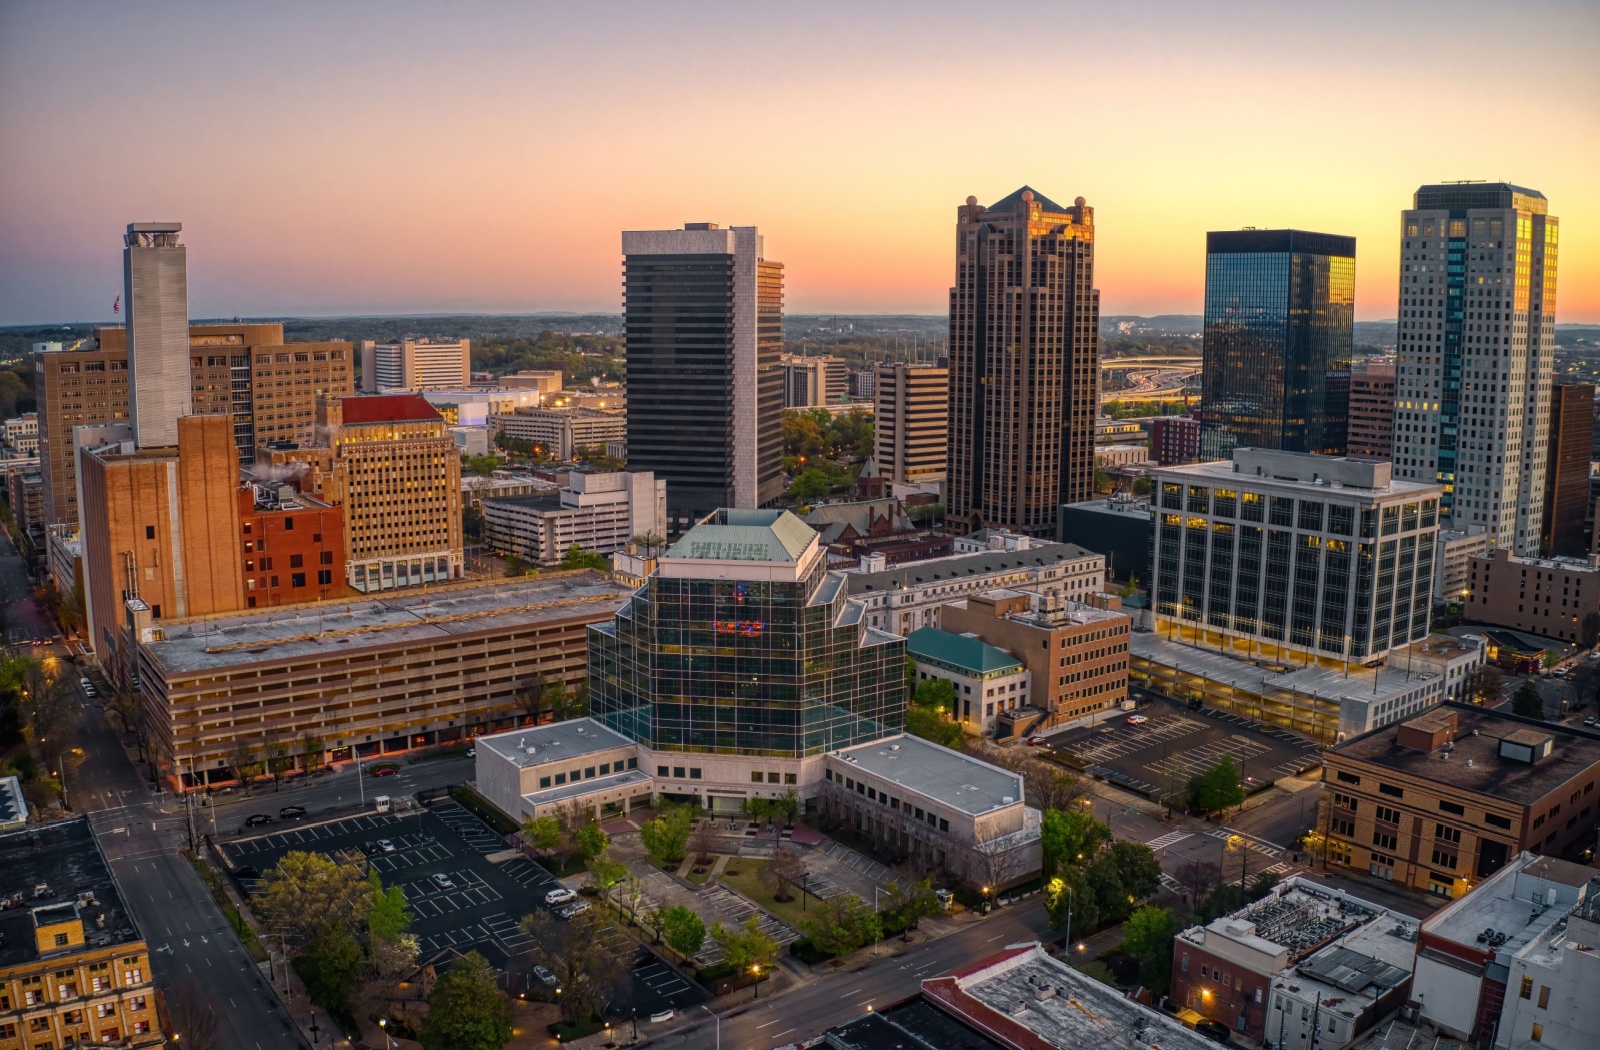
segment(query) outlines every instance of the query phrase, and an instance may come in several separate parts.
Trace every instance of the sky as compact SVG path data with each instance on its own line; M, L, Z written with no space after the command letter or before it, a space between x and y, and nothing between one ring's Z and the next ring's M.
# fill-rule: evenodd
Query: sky
M0 325L107 320L121 284L120 237L128 221L183 222L193 317L620 310L620 232L702 221L761 227L768 256L785 263L788 313L944 313L953 272L955 210L969 194L991 203L1026 183L1064 204L1081 195L1094 207L1101 314L1199 313L1206 230L1290 226L1357 237L1357 319L1395 317L1400 213L1419 184L1458 179L1506 180L1544 192L1562 225L1557 321L1600 321L1600 5L1590 0L1346 2L1138 0L1039 4L872 3L456 3L0 2Z

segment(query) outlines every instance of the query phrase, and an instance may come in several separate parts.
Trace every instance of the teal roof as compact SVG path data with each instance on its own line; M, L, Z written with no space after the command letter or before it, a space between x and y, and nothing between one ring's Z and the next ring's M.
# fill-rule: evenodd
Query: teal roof
M1045 211L1061 213L1067 210L1038 191L1024 185L1006 197L985 209L992 212L1007 211L1014 211L1025 208L1022 195L1025 191L1033 193L1033 202L1039 204Z
M817 532L789 511L726 508L713 512L694 526L666 551L664 557L671 559L797 563L817 537Z
M1023 670L1022 663L1003 650L977 639L925 626L907 636L907 651L914 658L942 663L948 667L968 671L977 676Z

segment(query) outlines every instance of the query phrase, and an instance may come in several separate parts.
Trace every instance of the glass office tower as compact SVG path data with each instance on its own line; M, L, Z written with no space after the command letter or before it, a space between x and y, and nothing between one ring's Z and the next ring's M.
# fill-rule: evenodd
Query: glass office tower
M1338 375L1349 367L1353 344L1355 238L1293 230L1246 230L1208 233L1203 349L1203 457L1224 458L1237 446L1340 456L1344 451L1348 387L1337 384Z
M722 509L695 525L660 558L657 569L612 622L591 627L589 649L591 717L654 750L797 759L901 733L906 702L905 639L864 626L864 605L848 597L843 576L827 571L826 552L815 531L787 511Z

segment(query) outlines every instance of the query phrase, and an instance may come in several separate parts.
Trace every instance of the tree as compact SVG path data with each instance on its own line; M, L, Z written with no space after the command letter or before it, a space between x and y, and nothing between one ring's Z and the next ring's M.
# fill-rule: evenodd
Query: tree
M275 791L279 786L281 776L284 770L284 763L287 757L287 747L283 742L274 737L270 737L264 743L262 747L263 760L267 771L272 777Z
M1192 896L1197 904L1220 880L1220 869L1217 864L1201 861L1187 861L1179 866L1175 873L1175 878Z
M1513 714L1524 717L1539 719L1544 718L1544 703L1533 678L1525 678L1511 696Z
M323 738L315 734L307 732L302 736L301 745L301 752L305 760L307 770L314 769L321 767L325 751L325 744Z
M1112 842L1105 854L1115 869L1125 893L1137 900L1145 900L1155 895L1160 887L1161 866L1153 850L1142 844L1124 841Z
M264 876L254 910L273 931L281 931L292 941L307 943L329 925L359 931L365 925L373 906L373 888L357 864L333 859L318 853L290 851Z
M954 686L950 681L942 678L929 678L921 681L917 686L913 702L919 706L929 708L940 713L953 715L957 709L958 696Z
M241 738L236 738L231 749L231 764L235 779L242 784L247 782L257 771L258 767L255 750L251 745Z
M718 842L712 822L708 819L696 822L688 842L688 849L695 857L698 864L710 864L713 860L713 854Z
M374 940L370 947L370 962L372 971L376 977L385 982L397 981L415 967L420 951L420 942L414 934L404 933L391 940L383 941Z
M506 554L504 574L506 578L518 578L536 573L536 568L518 554Z
M666 809L657 817L640 826L641 841L652 861L661 866L676 865L684 860L693 813L686 807L671 807Z
M181 1046L195 1050L219 1050L218 1031L218 1019L210 999L192 979L184 979L177 987L172 1019L176 1035L181 1042Z
M612 888L628 877L628 869L624 863L610 858L608 850L602 849L600 853L585 860L585 866L588 872L591 886L603 896L608 896Z
M907 706L905 718L905 728L907 732L948 748L956 749L965 741L965 733L962 726L950 720L933 708L916 704Z
M1020 770L1027 790L1043 813L1052 810L1066 810L1079 798L1086 794L1086 789L1076 776L1047 762L1035 760L1024 763Z
M1269 894L1278 882L1279 877L1276 873L1268 871L1261 871L1251 881L1247 895L1250 900L1260 900Z
M393 942L407 932L414 916L406 901L403 890L398 885L385 888L378 873L373 870L369 875L369 882L372 892L372 904L367 916L367 929L370 940L374 945L380 942Z
M718 923L713 924L709 932L710 937L722 951L725 960L735 972L743 972L752 968L769 969L777 959L780 947L777 941L760 929L758 916L750 915L742 925L730 928Z
M1098 960L1092 960L1078 968L1081 973L1108 986L1116 987L1116 979L1109 967L1104 963Z
M790 498L799 503L804 503L827 495L833 491L834 479L830 472L821 468L804 469L791 483L788 492Z
M481 477L489 477L504 462L501 457L491 454L483 454L463 457L462 464L464 469Z
M1138 961L1140 981L1156 995L1165 995L1170 989L1174 938L1179 931L1179 923L1171 911L1164 908L1146 906L1135 910L1123 924L1124 937L1122 947L1127 954Z
M685 906L679 905L659 911L655 917L654 923L666 944L686 960L699 953L704 943L707 932L703 920L694 912Z
M666 546L666 539L652 530L632 537L629 541L642 552L644 557L652 559L656 557L659 551Z
M643 879L629 873L622 883L621 901L628 911L631 918L637 922L638 912L648 895L647 887Z
M938 914L939 902L929 879L913 880L902 877L891 884L889 895L883 902L882 919L886 933L899 933L906 935L918 926L921 918Z
M563 841L563 833L557 818L548 814L535 817L530 817L525 820L521 830L524 844L531 849L538 851L548 851L557 849Z
M436 982L428 997L429 1009L421 1024L418 1038L424 1050L500 1050L512 1037L513 1031L508 1003L497 987L494 975L484 957L473 950L456 960L445 975Z
M1097 912L1102 922L1113 923L1122 921L1132 910L1135 903L1134 897L1122 880L1120 870L1108 851L1099 855L1082 870L1086 885L1093 896Z
M1499 668L1492 664L1480 664L1469 671L1462 683L1461 694L1463 699L1476 704L1485 704L1498 700L1503 686L1503 676Z
M614 996L624 977L624 955L620 955L606 944L601 934L604 925L610 921L593 908L563 920L542 909L523 918L519 928L531 938L534 958L555 974L563 993L559 1000L563 1019L571 1021L593 1015Z
M1219 917L1236 911L1246 903L1245 895L1237 885L1225 883L1218 885L1199 905L1195 913L1201 923L1207 923Z
M813 917L802 921L802 931L819 951L832 955L845 955L882 937L881 920L872 907L853 894L843 893L824 901L820 901L811 913Z
M577 829L572 835L572 840L581 859L587 861L604 853L608 843L608 835L592 820Z
M1045 904L1052 929L1064 930L1069 938L1074 930L1082 933L1094 929L1098 922L1099 916L1095 895L1089 886L1082 869L1068 867L1046 883Z
M790 889L806 875L806 869L798 853L788 846L780 846L774 853L768 865L760 871L762 880L773 889L774 900L778 902L786 902L794 900Z
M1196 808L1207 814L1216 813L1241 804L1246 797L1242 779L1231 755L1224 754L1219 761L1203 774L1191 781L1190 797Z
M350 927L339 923L329 923L319 930L296 960L296 965L312 1002L335 1014L348 1013L353 996L361 984L366 965L362 950Z
M579 544L573 543L564 553L559 566L560 570L593 569L604 571L610 569L609 560L606 555L597 552L584 550Z
M1046 877L1053 875L1068 867L1081 867L1087 864L1104 843L1110 840L1111 834L1108 826L1095 820L1089 812L1074 809L1069 811L1053 810L1044 813L1041 822L1041 833L1043 857L1043 872Z

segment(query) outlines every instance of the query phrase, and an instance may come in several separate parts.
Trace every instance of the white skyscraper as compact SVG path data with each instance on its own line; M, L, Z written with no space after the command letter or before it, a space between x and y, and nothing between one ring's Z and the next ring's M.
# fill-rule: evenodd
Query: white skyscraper
M1404 211L1394 423L1395 476L1444 485L1443 512L1455 529L1484 526L1496 546L1536 555L1540 540L1553 364L1558 225L1542 193L1503 183L1451 183L1419 187L1412 209Z
M192 412L186 263L186 249L179 243L180 223L129 223L125 237L123 301L126 309L131 420L137 445L142 448L174 447L178 444L177 419Z

